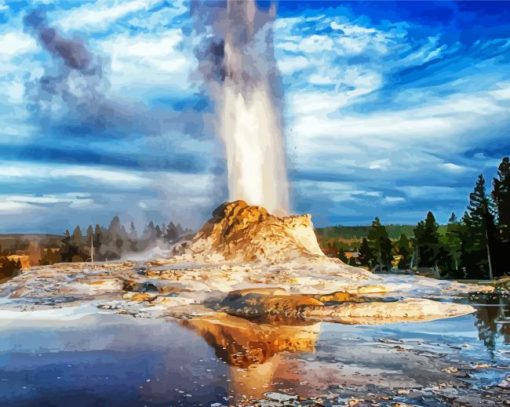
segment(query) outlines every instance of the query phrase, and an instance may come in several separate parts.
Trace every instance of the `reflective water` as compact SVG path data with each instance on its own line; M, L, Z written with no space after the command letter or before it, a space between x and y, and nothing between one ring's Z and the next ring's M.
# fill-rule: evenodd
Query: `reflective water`
M454 383L468 382L471 387L493 386L500 382L508 372L510 360L510 308L505 300L495 299L493 303L478 306L476 314L439 321L378 326L354 326L324 323L308 325L288 326L261 324L219 314L214 317L178 322L146 320L117 315L93 315L76 321L46 322L0 320L0 405L5 406L145 406L209 406L215 403L226 405L244 405L250 400L263 398L267 392L274 391L298 395L304 398L335 395L343 398L376 395L395 394L396 390L423 387L445 382ZM483 366L467 376L453 375L447 371L456 366Z

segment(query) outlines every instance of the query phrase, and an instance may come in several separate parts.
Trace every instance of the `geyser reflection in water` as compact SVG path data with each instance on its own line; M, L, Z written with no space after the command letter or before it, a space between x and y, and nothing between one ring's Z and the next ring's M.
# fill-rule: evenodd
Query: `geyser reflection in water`
M225 2L215 2L195 5L194 9L197 31L203 31L204 40L198 51L200 70L216 108L216 131L225 144L227 162L229 195L230 200L244 200L253 205L259 205L276 214L286 214L289 208L289 197L282 127L281 107L277 92L280 80L273 49L272 25L275 15L274 5L266 11L258 9L254 0L238 1L229 0Z
M320 323L313 323L297 325L261 324L219 312L211 316L193 318L188 320L183 320L182 324L200 334L209 345L213 347L218 358L225 361L229 366L230 385L229 392L233 405L244 405L243 401L263 399L265 394L270 391L279 389L274 382L278 378L277 371L284 370L288 362L288 353L310 353L315 351L315 345L320 332Z

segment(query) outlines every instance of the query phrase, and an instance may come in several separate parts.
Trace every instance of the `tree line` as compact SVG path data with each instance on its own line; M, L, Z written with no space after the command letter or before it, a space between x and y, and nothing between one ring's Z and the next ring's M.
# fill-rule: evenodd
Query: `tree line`
M124 254L142 252L159 243L173 244L191 231L171 222L160 226L151 221L147 225L142 233L138 233L132 221L127 229L121 222L118 216L114 216L108 228L98 225L89 225L84 234L79 226L75 227L72 233L66 230L59 246L59 250L46 250L43 255L40 264L45 265L60 262L81 262L94 260L100 261L120 259Z
M5 278L9 278L15 276L21 269L21 263L19 259L14 260L9 258L10 253L3 250L0 246L0 281Z
M418 267L436 268L443 277L453 278L486 279L510 273L510 199L510 160L506 156L499 165L496 177L492 181L492 191L488 193L483 175L479 175L473 191L469 196L469 203L465 212L460 219L452 212L445 232L440 233L440 228L432 212L428 212L425 219L419 222L414 229L412 239L402 233L399 239L393 241L388 237L388 233L378 218L373 221L368 231L367 237L362 239L358 251L360 256L356 259L349 259L350 263L386 270L390 269L395 256L399 259L398 268L403 269ZM340 249L339 256L343 261L347 260L344 250Z

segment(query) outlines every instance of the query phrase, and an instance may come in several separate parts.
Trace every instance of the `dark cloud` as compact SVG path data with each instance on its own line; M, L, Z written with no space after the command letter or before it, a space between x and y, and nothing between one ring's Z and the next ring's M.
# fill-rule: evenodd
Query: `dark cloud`
M39 9L31 12L26 15L23 20L25 28L36 36L42 46L53 55L61 59L64 64L71 68L79 71L86 75L96 75L102 71L101 66L97 59L87 48L83 40L76 38L69 39L65 38L54 28L49 26L45 11Z
M152 108L141 102L135 102L117 98L112 98L108 91L109 57L94 52L82 38L67 36L51 25L43 8L29 12L23 19L25 30L33 36L50 57L45 66L45 73L38 79L29 81L25 85L29 110L38 118L41 128L48 133L59 134L63 137L82 137L89 135L116 136L136 135L159 136L168 132L185 134L197 138L203 137L208 134L204 131L202 114L203 106L196 108L192 105L183 107L166 105Z
M22 156L24 160L35 162L48 163L54 163L77 164L94 166L97 165L137 170L172 171L178 171L188 173L202 173L207 171L204 161L193 155L175 152L170 156L163 153L165 152L153 152L145 160L142 154L136 155L124 153L114 153L98 152L92 149L82 148L70 148L67 146L56 147L40 145L0 145L3 160L15 160Z

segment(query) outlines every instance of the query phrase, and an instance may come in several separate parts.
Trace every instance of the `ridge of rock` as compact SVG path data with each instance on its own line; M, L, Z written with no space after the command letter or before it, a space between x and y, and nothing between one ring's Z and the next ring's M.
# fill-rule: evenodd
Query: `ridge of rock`
M325 257L318 244L310 215L287 216L283 217L272 215L264 207L248 205L245 201L239 200L222 204L213 211L212 217L193 238L190 242L180 248L180 254L196 257L219 255L226 260L249 262L262 261L274 263L285 262L304 257Z

